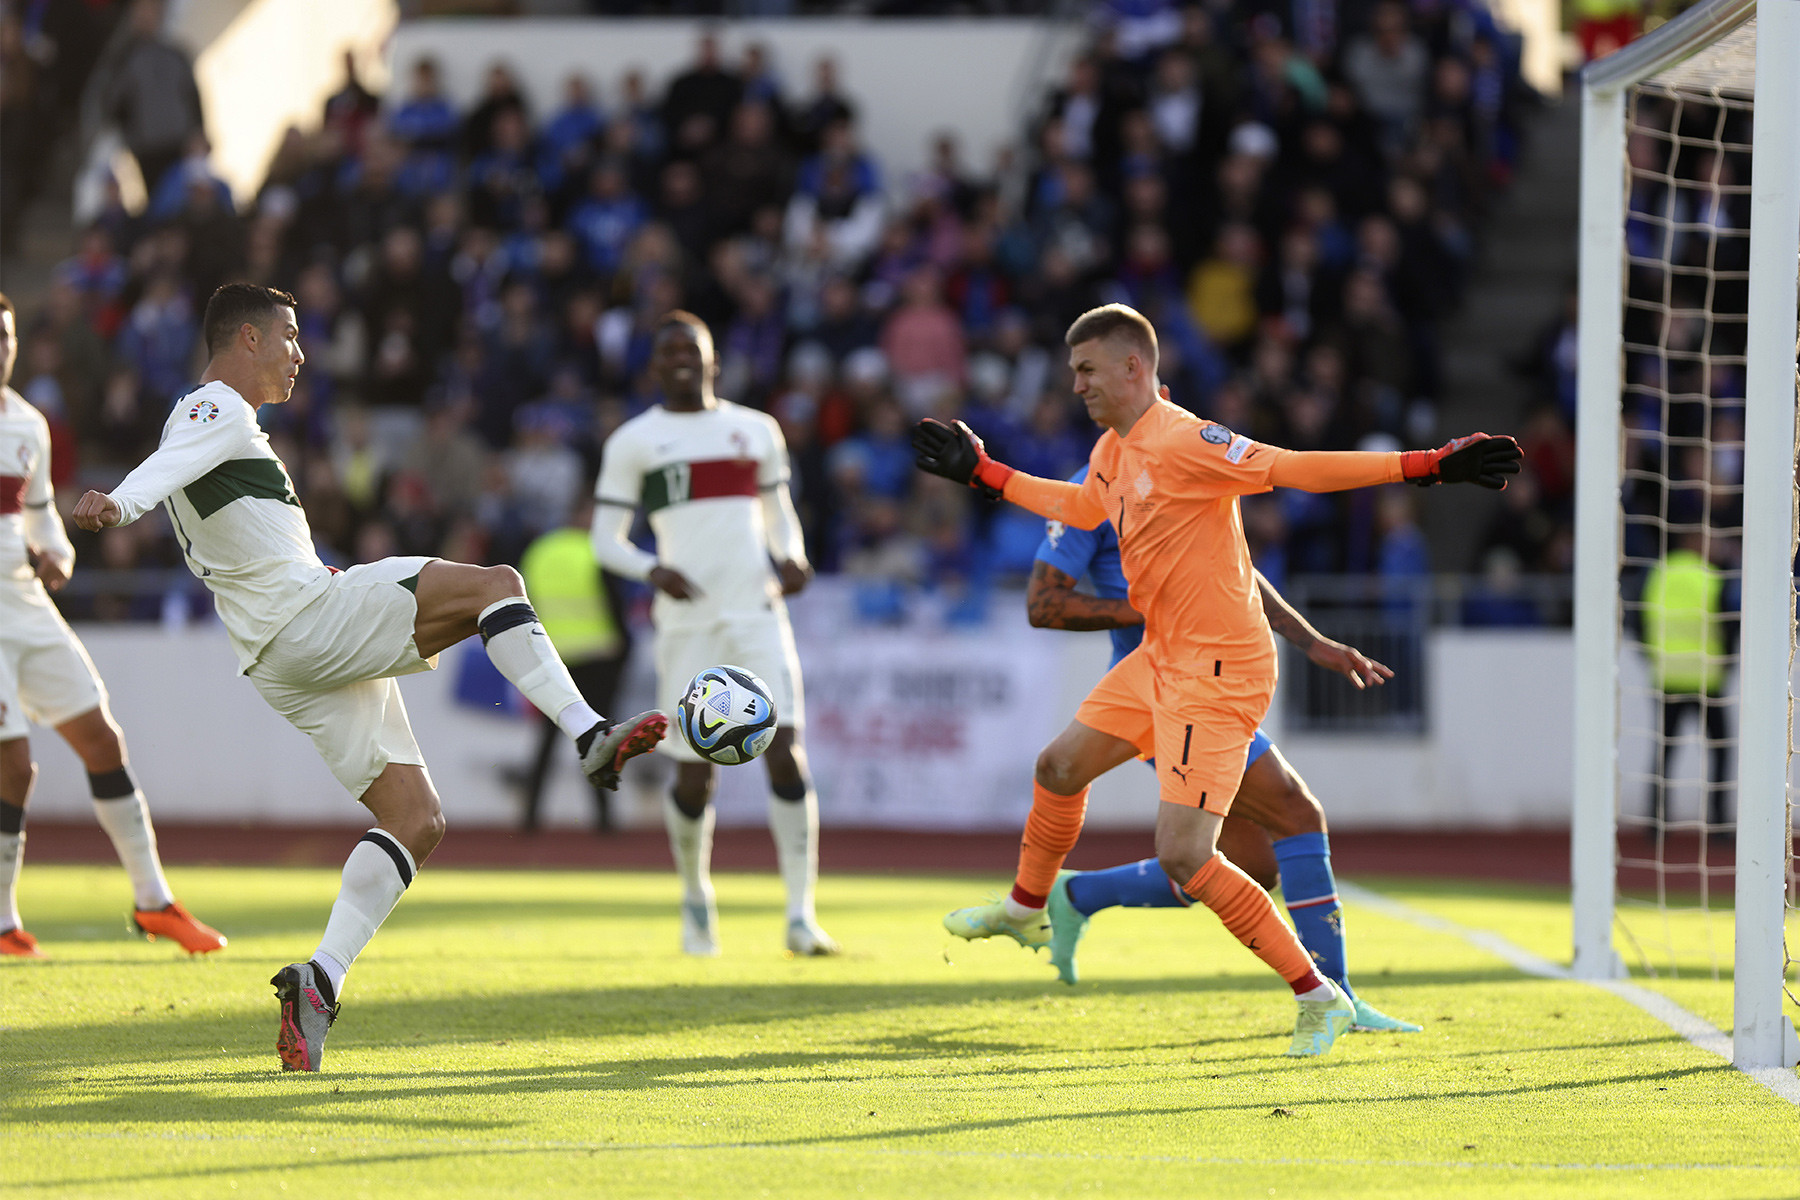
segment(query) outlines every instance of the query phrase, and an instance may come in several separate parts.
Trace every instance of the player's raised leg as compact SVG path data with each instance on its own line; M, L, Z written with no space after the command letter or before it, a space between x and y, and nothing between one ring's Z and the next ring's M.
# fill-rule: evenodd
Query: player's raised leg
M815 898L817 877L819 825L817 797L807 767L804 749L793 726L781 726L764 757L770 782L769 822L787 895L786 942L789 952L802 956L829 956L841 952L837 942L817 923Z
M16 957L44 957L34 937L23 928L16 901L17 880L22 866L25 837L24 829L26 808L35 779L36 767L31 755L28 738L21 733L0 740L0 955ZM0 714L0 721L4 721L8 714Z
M1080 980L1075 956L1091 916L1108 907L1187 908L1194 903L1164 871L1155 857L1096 871L1061 871L1045 906L1051 925L1051 961L1063 983L1073 985ZM1222 824L1218 850L1266 890L1277 886L1277 868L1268 833L1234 811Z
M109 837L132 885L134 896L133 926L149 939L168 938L192 953L214 952L228 944L224 935L193 917L174 896L166 881L146 800L129 767L122 734L103 699L101 704L55 727L85 765L97 820Z
M1223 815L1200 807L1165 800L1159 807L1156 840L1159 861L1171 879L1180 879L1183 892L1212 910L1235 937L1275 971L1293 991L1300 1007L1295 1032L1287 1053L1291 1056L1323 1055L1349 1026L1354 1013L1350 1000L1314 967L1311 957L1279 915L1268 893L1216 850Z
M439 798L423 765L389 762L360 798L379 823L360 838L345 862L340 887L321 940L307 961L288 965L272 978L282 1012L277 1048L286 1070L318 1071L326 1036L337 1017L344 981L352 965L412 883L418 869L441 840L445 827Z
M1084 818L1088 789L1093 779L1139 754L1133 743L1090 727L1077 719L1041 751L1035 766L1033 801L1021 842L1019 865L1012 891L1003 899L954 911L943 920L947 931L970 940L1003 934L1034 950L1050 944L1051 928L1044 910L1065 858L1078 839Z
M1419 1032L1422 1026L1387 1016L1355 993L1349 978L1345 920L1331 863L1328 833L1322 805L1277 748L1270 744L1252 763L1232 810L1234 815L1242 814L1268 831L1274 839L1272 848L1278 865L1283 901L1294 929L1322 972L1351 998L1355 1011L1355 1031Z
M582 697L526 597L522 577L510 566L485 567L434 559L418 573L415 595L418 611L414 637L421 658L429 658L472 635L479 634L495 667L532 703L576 742L584 772L600 787L616 789L624 762L655 747L667 730L666 716L652 710L617 722L595 712Z

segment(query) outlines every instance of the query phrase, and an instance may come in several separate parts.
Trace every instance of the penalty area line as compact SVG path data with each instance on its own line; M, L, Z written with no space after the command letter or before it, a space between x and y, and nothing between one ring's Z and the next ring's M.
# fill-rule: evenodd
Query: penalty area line
M1701 1050L1732 1062L1732 1037L1664 995L1623 980L1576 980L1568 968L1526 951L1499 934L1487 930L1473 929L1419 910L1380 893L1339 880L1339 897L1426 930L1451 935L1494 955L1525 974L1541 978L1585 983L1609 992L1643 1011ZM1780 1068L1747 1069L1743 1073L1784 1101L1800 1106L1800 1077L1792 1070Z

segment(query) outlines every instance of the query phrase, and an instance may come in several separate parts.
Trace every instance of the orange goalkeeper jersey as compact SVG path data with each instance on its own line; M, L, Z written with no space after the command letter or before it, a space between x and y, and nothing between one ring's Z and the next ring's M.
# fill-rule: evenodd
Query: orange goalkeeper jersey
M1006 481L1005 498L1045 517L1085 529L1110 520L1117 532L1131 605L1146 618L1145 648L1158 661L1173 663L1220 657L1243 659L1270 655L1272 644L1244 536L1237 497L1281 486L1328 492L1401 480L1400 453L1298 452L1261 444L1159 399L1122 438L1109 428L1094 445L1087 479L1079 485L1015 473Z

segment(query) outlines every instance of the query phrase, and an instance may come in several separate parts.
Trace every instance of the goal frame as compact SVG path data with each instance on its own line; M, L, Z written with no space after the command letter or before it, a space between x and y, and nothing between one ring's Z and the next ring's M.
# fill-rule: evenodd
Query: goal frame
M1745 1070L1795 1065L1795 1033L1783 1009L1786 864L1789 841L1790 674L1793 652L1793 561L1796 422L1796 311L1800 294L1800 0L1703 0L1677 18L1582 71L1575 611L1574 748L1571 854L1574 976L1591 980L1620 979L1626 972L1614 945L1619 774L1619 705L1622 424L1627 90L1691 57L1755 16L1757 20L1747 342L1735 911L1733 1062Z

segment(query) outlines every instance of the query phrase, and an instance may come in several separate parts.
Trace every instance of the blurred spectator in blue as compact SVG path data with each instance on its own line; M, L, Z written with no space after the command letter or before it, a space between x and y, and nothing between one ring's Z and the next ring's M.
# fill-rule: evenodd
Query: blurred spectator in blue
M120 360L136 372L142 386L157 406L157 415L165 415L171 402L191 388L199 333L195 313L178 276L169 270L154 275L120 331L116 347Z
M150 198L144 218L151 223L165 221L179 215L187 205L191 189L198 187L211 192L218 209L228 214L233 212L235 207L229 186L214 170L210 158L211 146L202 130L196 130L188 136L181 159L165 171Z
M387 121L389 132L412 150L449 152L454 146L460 121L455 110L442 94L439 68L435 59L423 56L413 64L408 94L392 112Z
M879 174L872 160L856 149L851 124L845 120L828 125L822 139L820 153L801 165L796 189L784 217L784 242L790 247L805 245L822 229L831 250L833 264L843 270L855 270L873 253L882 236L884 207Z
M1543 624L1543 619L1538 603L1525 589L1520 558L1507 546L1495 546L1482 557L1480 578L1465 593L1461 606L1460 617L1462 625L1480 627L1525 627Z
M911 424L904 409L895 401L882 397L866 412L864 430L838 443L831 451L830 461L832 472L852 489L866 495L889 500L902 500L911 492L916 476L909 436Z
M626 246L637 231L649 218L649 210L642 200L630 191L626 172L618 161L606 160L595 167L590 176L589 198L574 209L569 218L569 227L586 248L589 265L596 271L610 273L618 268Z
M556 192L570 175L586 175L580 168L586 161L589 148L598 138L605 124L604 114L595 97L588 76L575 71L565 80L563 104L540 128L536 163L539 176L545 191Z

